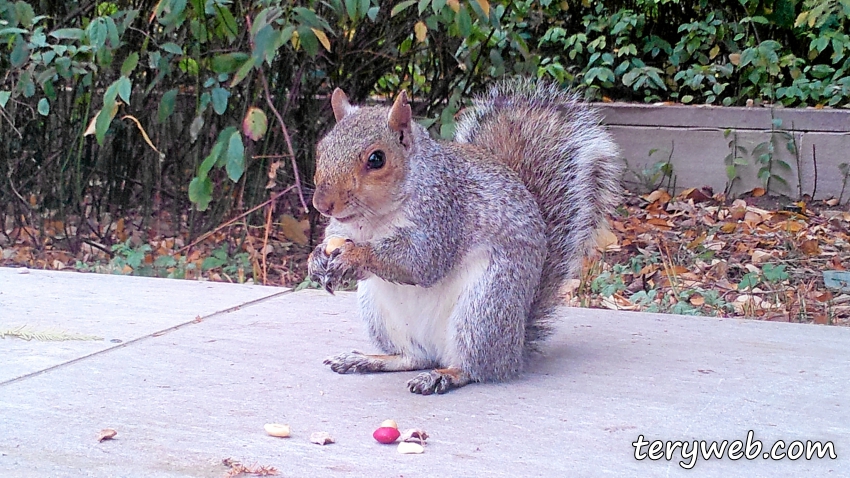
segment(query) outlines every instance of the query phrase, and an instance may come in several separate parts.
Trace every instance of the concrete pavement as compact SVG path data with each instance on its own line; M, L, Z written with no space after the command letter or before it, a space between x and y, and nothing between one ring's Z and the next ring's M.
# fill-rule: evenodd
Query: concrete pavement
M850 369L847 365L850 332L847 328L566 308L557 333L523 378L509 383L472 385L439 397L410 395L404 385L415 373L336 375L320 363L325 356L350 349L373 350L356 315L354 295L225 284L0 268L0 330L26 325L104 337L103 341L29 342L9 337L0 341L0 477L109 476L143 477L224 476L223 458L276 467L283 476L850 476ZM636 460L634 442L638 439L680 441L746 441L749 430L762 445L757 459L697 458L691 470L680 467L681 457ZM371 438L372 431L385 418L394 418L402 428L419 427L431 434L424 455L398 455L394 446L380 445ZM831 443L837 458L763 459L776 440ZM271 438L263 432L264 423L290 423L292 438ZM337 442L323 447L308 442L313 431L328 431ZM99 443L96 436L103 427L118 430L117 439Z

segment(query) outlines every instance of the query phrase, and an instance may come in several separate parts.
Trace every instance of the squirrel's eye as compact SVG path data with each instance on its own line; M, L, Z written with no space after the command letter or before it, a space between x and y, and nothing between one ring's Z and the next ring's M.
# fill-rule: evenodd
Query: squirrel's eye
M368 168L373 169L379 169L383 167L385 163L385 154L382 150L377 150L372 152L368 158L367 163Z

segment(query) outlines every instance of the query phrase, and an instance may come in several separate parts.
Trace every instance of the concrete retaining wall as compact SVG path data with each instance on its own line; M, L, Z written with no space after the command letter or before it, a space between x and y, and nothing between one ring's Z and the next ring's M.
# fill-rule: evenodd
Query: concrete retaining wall
M718 107L704 106L663 106L632 104L605 104L598 106L609 129L615 137L631 170L639 170L670 157L678 190L690 187L711 186L715 192L722 192L728 184L724 159L731 151L729 142L734 139L750 153L757 144L770 140L772 117L783 120L779 129L793 135L800 154L792 154L786 147L786 140L774 134L775 157L791 164L791 170L773 169L788 182L787 186L777 182L771 182L770 191L795 198L799 195L798 186L802 182L802 192L820 199L839 196L844 179L838 170L841 163L850 163L850 110ZM762 185L757 176L757 159L750 154L744 156L750 164L739 169L741 180L735 182L731 194L738 194ZM849 190L844 193L844 200L848 200ZM634 175L628 174L628 179L635 180ZM650 150L656 150L650 157Z

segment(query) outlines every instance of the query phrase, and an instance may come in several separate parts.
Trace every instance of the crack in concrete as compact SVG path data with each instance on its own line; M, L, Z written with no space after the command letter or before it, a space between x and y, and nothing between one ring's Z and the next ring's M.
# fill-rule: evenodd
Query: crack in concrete
M290 289L279 292L211 313L205 316L199 316L183 323L153 332L89 354L39 370L0 382L0 387L6 386L23 380L41 375L59 368L65 367L87 359L96 356L126 347L132 344L138 343L147 339L161 336L193 324L198 324L206 320L253 306L280 296L292 293L294 289Z

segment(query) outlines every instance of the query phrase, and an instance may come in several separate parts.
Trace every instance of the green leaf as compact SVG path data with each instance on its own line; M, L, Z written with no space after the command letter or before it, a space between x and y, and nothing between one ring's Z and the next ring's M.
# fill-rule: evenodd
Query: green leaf
M197 76L199 72L199 67L197 62L192 58L188 57L184 57L179 61L178 66L182 71L189 74L193 76Z
M109 45L113 48L117 48L120 44L120 40L117 29L113 19L110 16L104 17L107 30L107 37Z
M164 93L159 104L158 115L158 123L163 123L174 111L176 98L179 90L175 88Z
M95 134L98 144L102 145L111 122L115 115L117 110L113 101L112 105L108 109L105 105L98 113L95 124Z
M207 209L212 198L212 181L208 178L204 178L194 177L190 183L188 192L190 201L195 204L198 211L204 211Z
M751 272L744 275L741 281L737 286L737 289L740 290L750 289L754 288L760 284L761 280L758 273Z
M208 156L204 160L199 167L198 173L198 177L204 179L208 177L208 174L218 161L224 148L224 143L218 140L214 145Z
M20 91L22 91L25 98L31 98L35 93L35 83L32 77L32 73L28 71L24 71L21 75L19 81L18 87Z
M77 28L62 28L49 33L49 35L59 40L82 40L85 35L85 31L81 29Z
M42 115L42 116L46 116L48 115L50 110L50 106L49 102L47 98L41 98L38 103L37 108L38 113Z
M86 29L86 34L89 40L90 45L96 50L103 48L105 46L108 30L106 22L102 16L92 21Z
M293 11L301 22L309 26L309 27L322 28L323 26L322 22L315 12L309 9L302 7L294 7Z
M417 0L407 0L399 3L392 8L391 13L391 17L393 17L417 2Z
M11 92L9 91L0 91L0 108L5 108L6 105L11 96Z
M121 76L117 82L117 88L119 97L128 105L130 104L130 97L132 89L132 82L125 76Z
M461 34L464 38L469 37L471 33L472 21L470 14L467 7L464 4L460 9L456 18L457 25L459 30Z
M234 126L229 126L220 131L216 140L216 144L220 144L222 154L219 154L215 167L224 167L227 162L227 158L225 154L223 154L224 148L228 145L232 135L234 134L238 134L238 129Z
M138 52L132 52L125 60L122 65L120 72L122 76L128 76L135 69L137 65L139 60L139 56Z
M168 42L160 46L160 50L161 49L169 53L177 55L183 55L183 49L177 44L172 42Z
M245 163L244 158L244 146L242 141L241 134L237 131L235 131L230 137L225 155L226 155L226 170L229 177L233 182L237 182L241 177L244 172Z
M270 65L277 51L277 49L282 43L278 44L279 34L272 26L268 25L259 30L254 40L254 45L253 56L256 64L265 60L266 60Z
M230 96L230 92L221 87L217 87L212 89L211 93L213 106L214 111L219 115L222 115L227 110L228 100Z
M220 37L225 38L231 43L235 40L236 36L239 31L236 21L231 12L228 8L218 7L216 10L216 32Z
M10 56L10 60L12 68L18 68L24 65L30 59L30 50L25 40L20 36L16 36L14 46Z
M358 10L359 0L345 0L345 7L349 17L352 22L356 21L358 18Z
M315 34L310 27L303 26L298 28L299 40L302 47L312 58L318 53L319 42Z
M763 265L762 272L765 279L770 282L781 282L788 279L789 277L788 273L785 270L785 264L775 265L767 263Z
M210 67L212 71L218 74L225 73L232 73L240 68L250 57L247 53L237 52L235 53L229 53L218 55L212 58Z
M239 69L234 76L233 80L231 81L230 86L232 88L240 83L250 72L256 64L256 59L253 57L249 57L247 61L245 61Z
M208 271L220 267L227 264L226 256L223 260L221 257L210 256L203 260L201 267L203 271Z
M24 29L15 27L10 27L8 28L4 28L0 29L0 37L7 35L18 34L26 34L30 33L29 30Z

